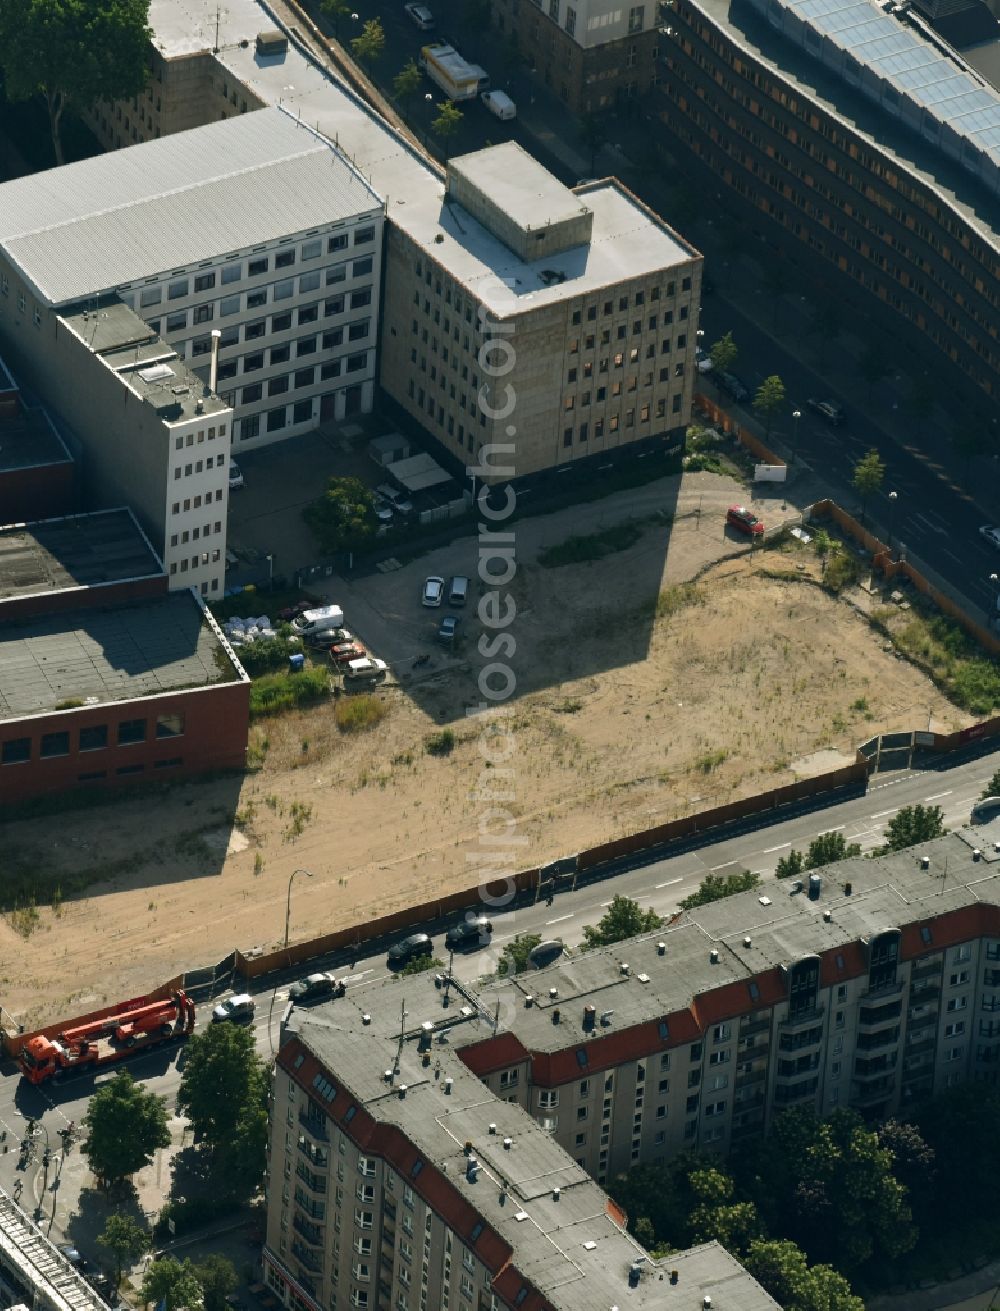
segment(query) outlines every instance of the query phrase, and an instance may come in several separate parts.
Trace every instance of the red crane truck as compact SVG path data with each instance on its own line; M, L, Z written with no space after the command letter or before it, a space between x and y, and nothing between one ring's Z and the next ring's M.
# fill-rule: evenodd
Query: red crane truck
M195 1005L185 991L179 990L163 998L141 997L124 1002L106 1015L64 1030L53 1036L37 1035L27 1040L22 1047L18 1059L22 1074L30 1083L39 1084L63 1073L83 1069L96 1069L143 1049L187 1036L194 1029Z

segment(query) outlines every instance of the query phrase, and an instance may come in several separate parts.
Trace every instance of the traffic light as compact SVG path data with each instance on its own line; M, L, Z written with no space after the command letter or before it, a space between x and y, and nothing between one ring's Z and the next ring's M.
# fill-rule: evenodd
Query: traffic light
M49 1165L50 1161L50 1153L48 1149L44 1150L42 1160L43 1167L47 1169Z

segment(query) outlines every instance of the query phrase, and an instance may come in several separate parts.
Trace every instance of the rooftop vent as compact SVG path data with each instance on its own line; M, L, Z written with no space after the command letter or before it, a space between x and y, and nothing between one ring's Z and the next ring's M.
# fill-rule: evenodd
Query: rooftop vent
M405 1097L409 1087L405 1084L400 1084L398 1091L400 1099L406 1098Z
M434 983L436 988L441 989L444 982L444 978L442 974L436 973L434 979Z
M497 1131L497 1127L496 1123L492 1122L488 1126L488 1130L491 1135L495 1135Z
M525 1008L531 1008L534 1003L534 997L531 995L525 995L524 1002Z
M994 841L994 848L995 852L1000 853L1000 841Z
M719 962L719 954L718 950L714 948L710 950L710 962L714 964Z
M630 965L626 962L622 962L620 965L620 972L622 976L628 976L630 972Z
M558 987L550 987L549 991L549 995L550 999L554 999L558 997Z
M386 1069L384 1072L384 1078L387 1083L391 1083L393 1079L393 1069Z
M657 952L659 956L664 956L666 953L666 943L661 941L657 943Z
M560 1024L560 1010L558 1007L553 1009L552 1014L552 1023L556 1025Z
M606 1027L611 1024L614 1014L614 1009L610 1010L607 1010L601 1013L600 1020L601 1025Z
M583 1245L584 1249L588 1251L592 1251L596 1249L597 1243L593 1240L587 1240Z
M679 1278L679 1273L677 1269L671 1269L669 1278L672 1285L677 1285Z
M516 1212L514 1217L517 1222L522 1222L528 1219L528 1214L525 1210L520 1210Z
M444 1081L444 1091L446 1095L450 1095L453 1087L453 1079L450 1077L446 1077Z
M371 1025L371 1015L368 1013L364 1013L362 1017L362 1021L364 1025Z
M645 984L650 981L650 977L646 972L641 972L636 976L639 982Z
M478 1174L479 1166L478 1160L474 1156L470 1156L467 1163L466 1175L469 1182L475 1182Z
M584 1007L583 1025L584 1029L593 1029L596 1019L596 1009L594 1005L589 1004Z
M823 912L823 916L824 922L828 923L832 921L832 911L829 909L825 909Z
M809 875L808 888L808 895L810 900L818 900L820 896L822 888L822 876L814 873Z
M552 1193L553 1200L558 1201L560 1198L561 1189L557 1186L553 1188Z
M853 892L853 887L852 882L848 881L844 885L844 892L845 896L851 896Z
M746 949L751 947L751 939L750 935L745 935L743 939L743 945Z
M503 1146L505 1150L510 1151L512 1144L512 1138L508 1136L503 1138Z
M706 1294L703 1298L703 1307L708 1308L712 1307L712 1299L711 1295Z
M981 851L978 849L974 849L972 853L972 858L974 862L978 862L981 858Z
M925 855L920 857L920 868L923 870L928 870L930 866L930 857Z
M641 1273L641 1265L635 1261L630 1267L628 1275L628 1280L629 1286L634 1288L639 1284Z

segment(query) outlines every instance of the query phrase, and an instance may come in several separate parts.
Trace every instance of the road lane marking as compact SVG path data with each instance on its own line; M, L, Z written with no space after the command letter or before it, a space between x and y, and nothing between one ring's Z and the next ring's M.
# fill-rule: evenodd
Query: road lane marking
M659 890L666 887L671 886L683 881L683 876L679 876L675 878L659 884L655 885L655 890Z
M575 913L570 913L545 922L546 927L563 922L570 919L574 918Z
M892 809L877 813L870 816L867 818L873 819L877 819L897 813L898 808L892 808Z
M948 791L925 798L925 804L952 795L953 789Z
M764 850L763 854L771 854L775 852L791 846L791 842L786 842Z

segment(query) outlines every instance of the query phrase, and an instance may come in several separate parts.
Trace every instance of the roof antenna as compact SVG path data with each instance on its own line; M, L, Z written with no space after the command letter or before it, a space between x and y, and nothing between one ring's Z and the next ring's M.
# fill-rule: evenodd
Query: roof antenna
M405 1007L405 997L401 1001L401 1006L400 1029L398 1041L397 1050L394 1066L394 1072L398 1075L400 1071L400 1059L404 1043L405 1023L406 1012Z

